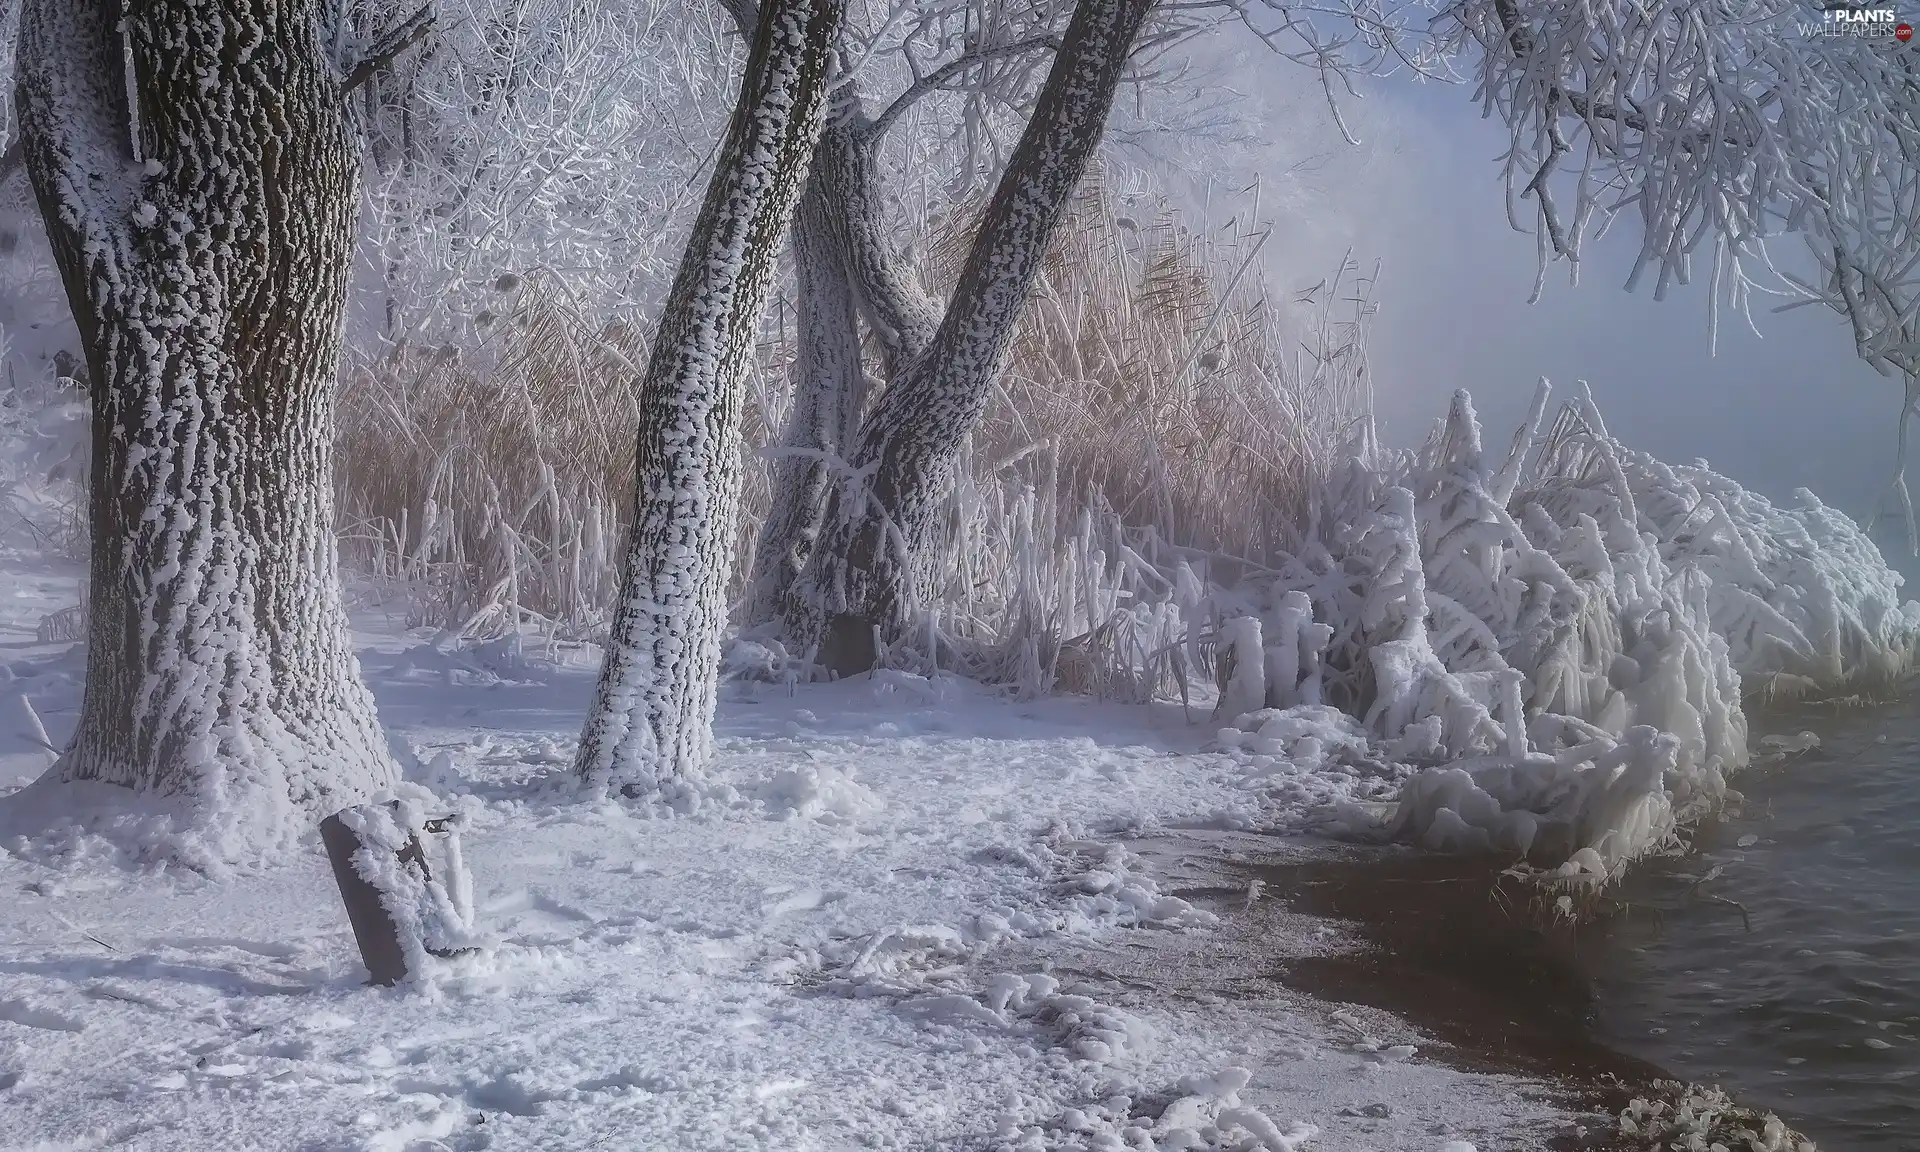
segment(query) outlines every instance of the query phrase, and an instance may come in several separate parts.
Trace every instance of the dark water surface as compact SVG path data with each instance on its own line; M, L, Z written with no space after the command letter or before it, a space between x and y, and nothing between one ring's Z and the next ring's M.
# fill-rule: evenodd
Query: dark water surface
M1739 776L1733 783L1748 798L1740 813L1701 831L1694 855L1646 864L1627 880L1620 893L1629 910L1581 934L1576 961L1592 981L1592 1038L1693 1080L1719 1082L1748 1104L1777 1110L1829 1152L1920 1152L1920 697L1893 705L1844 713L1803 711L1760 717L1754 734L1814 731L1821 747Z

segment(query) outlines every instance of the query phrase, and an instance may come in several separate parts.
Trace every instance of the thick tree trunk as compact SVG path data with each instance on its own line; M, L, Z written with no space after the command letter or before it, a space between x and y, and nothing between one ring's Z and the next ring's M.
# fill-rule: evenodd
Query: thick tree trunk
M875 634L887 635L906 622L918 600L912 557L930 531L965 438L978 422L992 387L1005 366L1016 322L1072 194L1095 151L1136 34L1153 0L1080 0L1029 122L998 185L938 331L924 353L888 385L864 423L850 464L865 484L837 486L826 532L814 552L793 607L789 629L828 667L843 674L872 666Z
M169 838L150 847L190 858L258 858L283 848L321 816L393 783L397 774L351 652L337 578L332 503L334 387L356 203L356 157L336 71L320 43L316 0L28 0L20 39L18 101L29 170L83 340L92 377L91 577L87 680L77 735L47 781L102 781L172 797L171 829L125 829Z
M710 753L719 646L726 619L727 562L737 525L740 473L740 411L747 360L771 286L775 255L798 200L822 118L829 60L844 0L773 0L762 8L734 116L662 318L642 385L643 403L637 453L639 488L624 580L597 689L575 765L590 791L617 787L634 796L655 790L673 801L692 803L698 794L681 783L699 774Z

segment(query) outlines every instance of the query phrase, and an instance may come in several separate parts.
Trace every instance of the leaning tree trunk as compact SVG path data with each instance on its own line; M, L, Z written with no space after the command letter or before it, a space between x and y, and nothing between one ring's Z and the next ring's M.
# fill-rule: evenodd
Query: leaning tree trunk
M804 570L822 522L834 459L844 452L856 427L866 397L855 296L835 238L833 196L821 159L837 132L831 125L823 133L791 230L799 315L799 346L795 364L793 400L773 469L772 500L755 545L753 574L745 616L748 624L781 620L794 581Z
M642 414L637 446L638 492L623 584L595 697L582 736L575 768L591 791L617 787L630 796L655 791L678 803L698 800L685 781L698 775L710 753L720 637L726 621L725 593L738 513L740 474L740 410L748 357L771 286L775 255L795 207L820 127L830 54L844 0L773 0L762 9L736 108L656 335L642 386Z
M877 172L881 130L854 99L845 122L831 140L834 146L815 158L816 171L825 165L834 211L832 221L842 258L856 291L861 313L882 345L884 378L890 382L919 359L935 336L941 318L939 304L922 288L914 267L894 239L895 229L889 225Z
M925 352L887 386L863 426L850 466L865 482L842 484L835 490L833 511L792 607L789 630L829 668L843 675L873 666L876 636L893 633L906 622L918 598L912 558L929 536L964 440L978 422L995 381L1004 370L1016 322L1075 188L1094 154L1136 34L1154 0L1080 0L1029 122L996 189L939 328Z
M335 67L319 42L316 0L27 0L17 58L20 120L31 177L87 355L92 385L91 565L86 687L75 739L43 781L103 781L169 797L171 828L121 827L159 850L192 859L259 858L285 847L318 817L392 783L397 774L351 652L337 578L332 509L334 389L356 202L356 157Z
M772 503L755 551L755 571L746 619L755 624L785 617L790 596L825 522L834 464L848 451L864 413L867 389L856 316L863 316L881 346L883 379L891 380L922 354L939 326L939 307L923 288L889 228L880 192L877 159L879 134L850 86L829 118L813 156L807 186L792 228L800 319L794 402L780 445L786 454L775 467Z

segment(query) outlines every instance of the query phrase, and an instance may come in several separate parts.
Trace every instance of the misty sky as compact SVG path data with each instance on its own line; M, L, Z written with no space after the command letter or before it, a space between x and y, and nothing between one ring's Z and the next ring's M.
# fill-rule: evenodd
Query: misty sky
M1507 139L1497 121L1483 121L1467 87L1379 84L1352 115L1362 148L1329 147L1330 136L1305 129L1315 97L1281 67L1254 67L1255 100L1271 104L1275 136L1320 136L1311 145L1275 140L1278 156L1322 155L1294 213L1279 209L1275 264L1282 287L1305 287L1333 267L1348 244L1367 268L1380 260L1379 313L1371 347L1382 428L1393 444L1417 441L1457 387L1472 392L1491 441L1504 446L1544 374L1560 394L1585 377L1615 435L1672 462L1704 457L1717 469L1778 501L1802 485L1858 519L1867 515L1891 473L1900 389L1857 360L1840 316L1818 307L1777 314L1755 310L1763 336L1755 336L1737 314L1723 313L1717 355L1709 340L1705 279L1655 302L1651 278L1631 295L1622 289L1638 242L1622 220L1621 234L1589 247L1579 286L1569 285L1564 264L1550 269L1544 299L1528 305L1535 274L1534 240L1508 226L1497 158Z
M1738 317L1723 314L1717 351L1708 337L1706 279L1655 302L1650 282L1630 294L1622 290L1636 246L1623 234L1592 248L1577 286L1567 284L1564 266L1551 270L1542 302L1527 304L1536 269L1533 239L1510 230L1496 163L1506 137L1496 122L1483 121L1463 90L1397 88L1385 95L1397 127L1398 169L1410 178L1377 223L1383 268L1379 333L1373 353L1381 412L1395 441L1418 437L1452 388L1470 389L1489 428L1503 439L1523 415L1537 376L1565 385L1586 378L1613 433L1668 460L1700 458L1776 500L1803 485L1858 518L1868 511L1891 472L1900 388L1857 360L1840 316L1819 307L1758 315L1759 337Z

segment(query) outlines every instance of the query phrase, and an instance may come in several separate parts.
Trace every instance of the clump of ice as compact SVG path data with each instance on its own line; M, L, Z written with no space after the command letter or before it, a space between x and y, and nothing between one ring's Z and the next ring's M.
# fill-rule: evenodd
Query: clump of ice
M1441 850L1519 855L1562 879L1615 877L1628 862L1674 843L1679 830L1723 803L1727 776L1750 761L1743 699L1757 694L1832 692L1893 679L1912 668L1920 638L1920 604L1899 601L1900 580L1853 522L1802 492L1794 509L1779 509L1702 464L1675 469L1611 438L1584 387L1547 426L1545 384L1506 454L1488 454L1470 400L1462 391L1423 448L1396 456L1361 443L1347 469L1327 482L1297 555L1220 602L1253 605L1218 628L1223 677L1218 746L1253 758L1262 779L1311 763L1380 759L1419 765L1390 814L1343 797L1335 823L1351 832L1394 837Z
M1368 733L1355 721L1335 708L1317 704L1283 708L1264 708L1242 714L1216 735L1221 747L1241 749L1254 753L1312 761L1343 752L1365 753L1369 745Z
M1266 666L1261 623L1257 617L1238 617L1226 622L1221 629L1220 646L1220 661L1223 683L1216 714L1225 717L1234 717L1260 709L1265 704L1267 695Z
M1738 1105L1720 1089L1675 1081L1655 1081L1648 1095L1634 1099L1619 1113L1617 1130L1623 1146L1648 1150L1728 1148L1754 1152L1816 1152L1816 1144L1788 1128L1778 1117Z
M1621 741L1590 742L1556 755L1541 753L1517 757L1482 757L1424 771L1407 783L1386 835L1445 852L1495 852L1523 857L1568 879L1587 876L1605 880L1652 847L1665 843L1675 831L1674 799L1666 782L1677 765L1677 740L1650 727L1638 725Z

